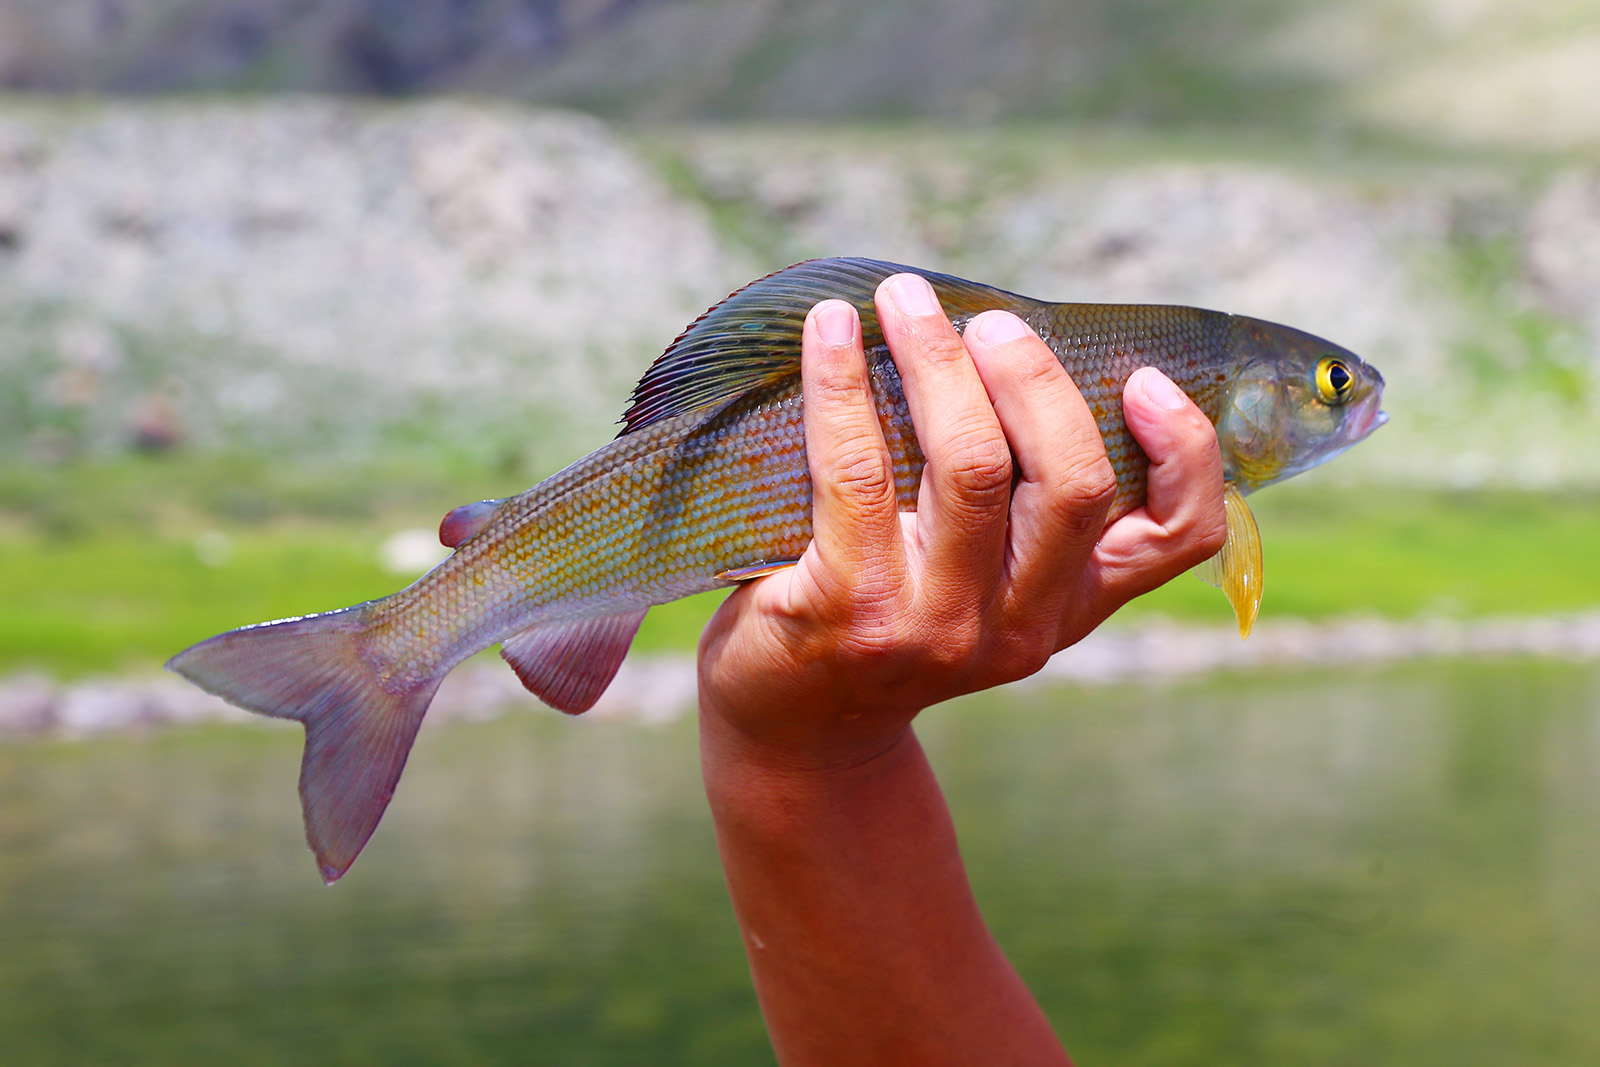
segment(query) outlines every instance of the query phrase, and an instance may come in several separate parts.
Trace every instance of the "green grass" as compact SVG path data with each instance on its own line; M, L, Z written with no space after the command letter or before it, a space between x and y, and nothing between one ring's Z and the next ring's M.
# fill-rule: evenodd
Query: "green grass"
M1423 492L1397 489L1323 491L1288 485L1251 498L1263 537L1266 575L1262 618L1289 616L1317 618L1373 613L1387 617L1521 615L1567 612L1600 606L1600 497L1591 494L1527 493L1504 491ZM1173 582L1130 608L1128 615L1157 610L1184 618L1228 616L1219 593L1193 579Z
M388 594L407 584L407 577L386 572L378 563L378 545L390 529L368 530L331 524L256 532L236 530L227 533L228 557L220 563L205 563L200 539L166 535L96 536L54 542L31 535L0 537L0 673L34 667L65 676L154 667L178 650L215 633L249 623L341 607ZM653 610L635 645L646 651L689 648L720 598L696 598Z
M394 592L411 580L381 567L378 546L397 529L432 526L454 504L506 493L537 479L526 471L407 466L402 468L302 467L243 457L134 457L56 468L0 467L0 673L37 667L62 676L154 667L183 647L225 629L264 620L337 608ZM639 649L689 648L719 599L703 597L653 610L636 640Z
M97 536L53 542L32 537L7 538L0 561L0 662L9 667L37 665L69 673L153 664L214 629L348 604L380 595L398 583L378 566L372 544L358 534L332 530L234 535L227 561L215 566L204 563L193 542L162 536Z
M506 490L516 476L431 471L277 472L263 465L138 461L55 472L53 479L14 471L0 473L0 673L36 667L61 676L152 667L188 644L237 625L344 606L392 592L409 581L380 567L377 547L395 529L430 525L453 503ZM1265 544L1267 571L1263 617L1532 615L1600 607L1600 495L1324 489L1312 481L1265 492L1253 499ZM1118 622L1157 615L1225 625L1231 614L1220 593L1187 576L1127 607ZM643 651L690 650L719 597L699 597L652 610L635 646ZM219 533L226 541L226 553L206 552Z

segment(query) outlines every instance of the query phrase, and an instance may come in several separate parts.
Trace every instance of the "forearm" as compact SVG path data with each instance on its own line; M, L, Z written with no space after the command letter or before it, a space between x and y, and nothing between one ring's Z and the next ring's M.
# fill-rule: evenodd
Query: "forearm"
M909 723L923 707L1028 675L1131 597L1214 554L1221 545L1221 462L1210 421L1155 371L1131 377L1123 399L1126 423L1151 459L1147 507L1103 527L1117 483L1094 417L1053 352L1021 320L1002 310L981 313L958 335L925 280L905 274L885 281L876 296L880 324L896 364L925 461L915 512L899 512L893 461L875 408L857 311L848 304L825 300L808 315L801 344L806 444L812 483L813 539L795 566L744 587L723 602L700 644L702 763L726 874L773 1044L785 1064L1063 1064L1067 1058L1039 1008L989 935L970 893L944 800Z
M787 1064L913 1063L1066 1064L1067 1058L1045 1017L991 937L971 896L946 804L920 745L909 727L885 750L858 765L824 771L779 766L709 709L700 719L704 774L727 878L769 1032L781 1061Z

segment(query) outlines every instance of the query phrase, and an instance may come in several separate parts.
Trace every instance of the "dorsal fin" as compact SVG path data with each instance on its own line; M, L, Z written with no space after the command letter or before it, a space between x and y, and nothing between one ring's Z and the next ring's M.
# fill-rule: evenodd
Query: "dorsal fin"
M893 263L859 258L806 260L747 285L707 311L674 340L639 381L623 419L623 436L666 418L716 406L761 387L774 386L799 373L801 332L806 315L817 302L829 298L847 299L860 311L865 345L869 350L883 342L872 299L879 282L893 274L909 271L920 274L934 286L943 307L959 328L982 310L1003 306L1024 315L1041 302L963 279Z

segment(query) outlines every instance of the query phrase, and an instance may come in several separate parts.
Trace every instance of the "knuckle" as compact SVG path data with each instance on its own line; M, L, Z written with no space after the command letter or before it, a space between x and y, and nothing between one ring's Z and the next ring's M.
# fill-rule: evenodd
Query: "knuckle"
M1216 450L1218 446L1216 427L1208 416L1191 399L1189 403L1182 411L1189 432L1201 441L1209 450Z
M1029 630L1009 635L1002 652L995 656L995 666L1006 681L1029 677L1042 669L1054 653L1053 634L1035 630Z
M971 358L963 340L954 331L954 327L945 322L945 328L936 332L922 334L918 339L922 359L926 362L937 364L968 363Z
M1009 493L1013 476L1013 457L1004 437L997 425L971 429L960 433L950 443L947 471L949 479L963 494L978 498L987 503L997 496L1002 497Z
M942 626L936 631L937 637L929 643L928 656L933 666L943 672L966 676L982 665L983 638L980 628L971 622Z
M892 686L899 686L926 679L930 672L925 643L908 624L908 617L903 604L887 610L857 612L849 623L838 630L836 640L830 646L830 655L854 677Z
M1115 471L1109 459L1103 451L1065 469L1063 478L1052 487L1051 498L1057 513L1068 527L1075 530L1099 525L1114 501L1119 488Z
M826 361L815 374L812 383L814 401L829 408L843 408L871 406L872 398L868 381L860 370L841 361Z
M864 443L841 453L831 464L830 479L833 487L840 495L869 506L875 506L893 502L896 494L895 478L890 457L875 442L869 445Z
M905 647L896 628L880 617L857 618L843 636L841 644L844 654L858 666L875 673L881 667L894 664L902 657Z
M1192 404L1179 413L1180 418L1174 451L1187 452L1203 458L1208 465L1215 464L1220 467L1220 448L1215 427L1203 412Z
M1109 458L1102 452L1085 464L1069 482L1071 496L1075 500L1090 508L1103 512L1110 504L1118 491L1119 485L1115 470Z
M847 665L879 673L903 656L906 644L905 619L907 615L906 590L892 568L869 568L863 572L848 574L828 571L815 577L815 596L806 598L802 612L784 617L792 630L785 639L799 659L832 660L842 659Z
M1041 341L1034 344L1017 345L1012 360L1011 373L1030 395L1048 395L1059 391L1063 379L1071 380L1057 356Z

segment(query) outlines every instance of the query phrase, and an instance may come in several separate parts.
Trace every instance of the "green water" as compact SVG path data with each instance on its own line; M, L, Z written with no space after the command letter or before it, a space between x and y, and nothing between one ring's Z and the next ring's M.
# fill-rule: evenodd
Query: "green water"
M1009 691L935 710L922 730L951 798L976 890L997 933L1081 1062L1143 1064L1600 1063L1600 664L1420 664L1378 672L1262 675L1156 689ZM84 742L50 741L0 747L0 1064L771 1063L726 900L698 781L693 727L573 721L532 712L425 732L383 829L343 884L322 888L300 840L295 795L298 730L221 726Z

